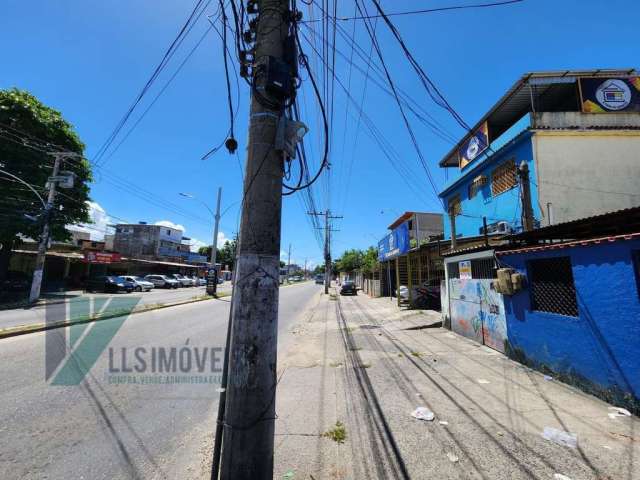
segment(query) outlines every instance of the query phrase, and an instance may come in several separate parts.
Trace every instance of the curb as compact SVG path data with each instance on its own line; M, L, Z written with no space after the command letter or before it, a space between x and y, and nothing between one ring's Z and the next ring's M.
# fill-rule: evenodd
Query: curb
M127 313L123 312L113 312L88 318L80 318L69 321L62 321L48 324L44 323L40 323L28 325L22 325L14 327L9 327L4 329L0 329L0 340L2 339L66 327L74 325L90 323L116 318L125 315L131 315L173 307L226 297L231 295L231 292L225 292L218 295L205 298L199 298L167 304L152 304L144 305L140 308Z

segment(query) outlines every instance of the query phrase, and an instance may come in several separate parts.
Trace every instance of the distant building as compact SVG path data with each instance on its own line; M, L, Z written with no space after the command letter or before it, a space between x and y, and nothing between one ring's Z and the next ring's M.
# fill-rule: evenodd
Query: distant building
M160 225L150 225L143 222L136 224L116 224L113 250L125 256L135 258L175 261L185 261L193 263L205 263L207 260L205 256L190 252L190 246L183 241L188 239L182 235L182 230Z
M104 238L105 246L105 250L109 251L113 251L114 249L114 243L115 235L113 234L106 234Z

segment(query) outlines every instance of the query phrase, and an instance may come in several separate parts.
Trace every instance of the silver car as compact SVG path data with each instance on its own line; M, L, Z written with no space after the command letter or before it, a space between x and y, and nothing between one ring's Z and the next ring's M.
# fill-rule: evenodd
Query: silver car
M153 289L155 285L151 282L141 277L137 276L125 276L127 275L121 277L134 284L134 291L141 292L145 291L149 291Z
M157 287L164 288L178 288L181 284L176 280L165 275L159 275L153 274L155 275L147 275L144 279L152 283Z
M174 279L180 282L181 286L186 287L190 287L195 285L195 284L191 278L184 276L180 274L170 274L169 277Z

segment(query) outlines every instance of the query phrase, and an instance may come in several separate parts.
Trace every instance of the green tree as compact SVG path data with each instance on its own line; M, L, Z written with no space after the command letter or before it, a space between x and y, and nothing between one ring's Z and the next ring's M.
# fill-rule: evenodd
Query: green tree
M336 260L337 267L338 271L343 272L349 272L360 269L362 267L363 257L363 251L356 249L349 249L351 250L346 250L340 258Z
M30 93L15 88L0 91L0 169L7 171L32 185L46 201L45 183L52 172L54 158L49 152L61 151L72 152L82 155L85 147L71 124L66 121L58 111L46 106ZM42 230L42 205L33 192L20 183L0 173L1 196L0 204L0 279L5 277L12 249L19 244L21 236L38 240ZM73 224L90 222L88 205L91 170L88 161L76 157L63 162L61 170L72 171L76 176L73 189L63 190L56 196L50 222L50 235L53 240L64 241L71 237L65 226Z
M378 262L378 251L375 247L371 246L367 250L363 252L362 269L367 272L370 272L376 269Z
M217 249L216 263L220 263L223 267L227 264L232 271L235 263L235 254L237 243L235 239L231 241L227 240L222 247ZM198 249L198 254L206 256L209 258L211 254L211 245L207 246L203 246Z
M325 272L325 266L323 263L322 265L318 265L314 268L313 273L315 275L324 274Z

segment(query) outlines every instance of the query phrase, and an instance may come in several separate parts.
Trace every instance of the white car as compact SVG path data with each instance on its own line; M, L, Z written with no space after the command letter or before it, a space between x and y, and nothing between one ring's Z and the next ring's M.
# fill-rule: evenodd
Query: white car
M157 275L147 275L144 279L152 283L157 287L164 288L178 288L181 283L176 280L165 275Z
M182 275L180 274L170 274L169 277L174 279L178 281L181 285L181 286L186 287L194 286L195 285L194 281L190 278Z
M149 291L153 289L155 285L151 282L141 277L137 276L125 276L127 275L121 277L130 282L134 284L134 291L140 292L145 291Z

